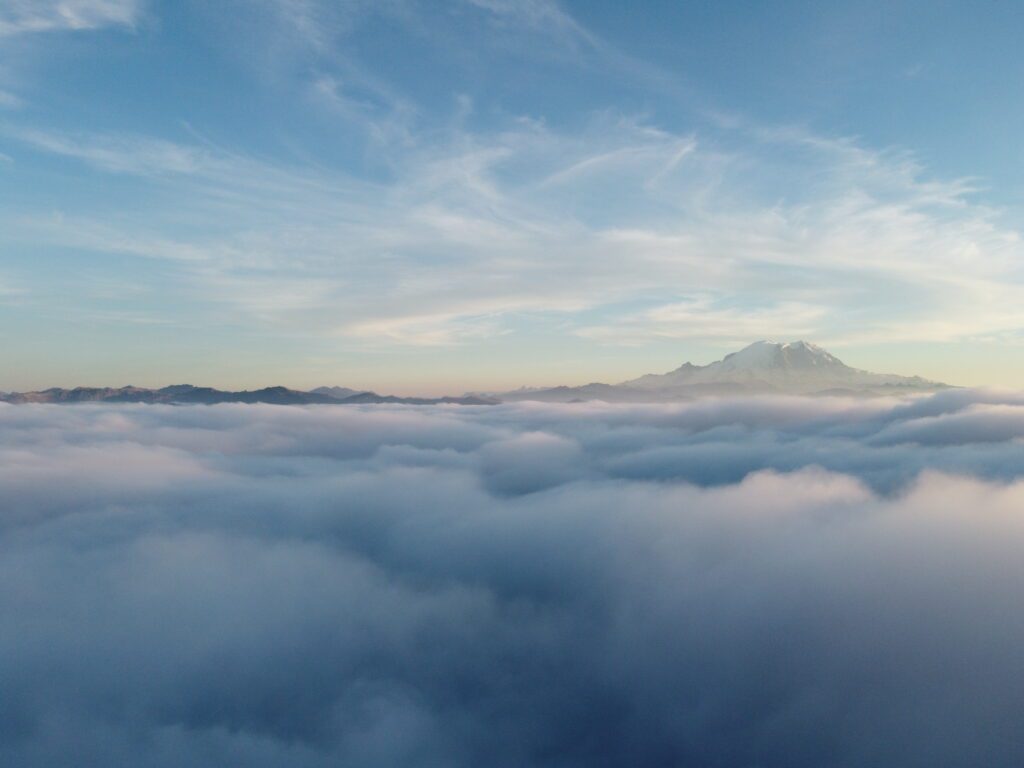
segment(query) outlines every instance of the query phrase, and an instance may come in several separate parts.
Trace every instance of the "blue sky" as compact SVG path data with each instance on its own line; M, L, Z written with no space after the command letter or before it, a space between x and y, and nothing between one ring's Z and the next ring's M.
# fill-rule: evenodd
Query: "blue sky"
M79 384L346 385L406 393L623 379L714 358L756 338L810 338L857 366L969 384L1024 385L1022 219L1023 57L1016 51L1024 10L1010 3L806 3L550 2L546 0L328 1L7 0L0 16L0 390Z

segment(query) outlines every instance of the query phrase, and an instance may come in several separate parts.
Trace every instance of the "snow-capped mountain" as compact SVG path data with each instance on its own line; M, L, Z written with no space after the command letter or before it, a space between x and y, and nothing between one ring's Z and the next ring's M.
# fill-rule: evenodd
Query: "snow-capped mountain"
M579 387L561 387L505 393L501 399L560 401L597 399L613 401L660 401L689 398L706 394L772 393L791 394L884 394L931 391L948 386L918 377L874 373L850 367L821 347L806 341L783 343L759 341L704 367L688 362L665 374L649 374L614 385L592 383Z
M708 365L698 366L688 363L666 374L650 374L622 383L625 387L653 390L694 385L733 384L801 393L835 389L850 389L859 390L882 387L933 388L935 384L919 377L907 377L890 374L878 374L850 367L821 347L805 341L786 343L759 341Z

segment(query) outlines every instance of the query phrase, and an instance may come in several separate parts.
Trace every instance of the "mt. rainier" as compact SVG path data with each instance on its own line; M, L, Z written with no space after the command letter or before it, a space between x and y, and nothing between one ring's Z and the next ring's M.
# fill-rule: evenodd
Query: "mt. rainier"
M649 374L614 385L594 383L578 387L558 387L504 393L501 399L559 401L584 400L632 401L643 402L683 399L712 394L845 394L852 395L893 394L932 391L948 386L916 376L874 373L850 367L821 347L806 341L783 343L759 341L703 367L688 362L665 374Z

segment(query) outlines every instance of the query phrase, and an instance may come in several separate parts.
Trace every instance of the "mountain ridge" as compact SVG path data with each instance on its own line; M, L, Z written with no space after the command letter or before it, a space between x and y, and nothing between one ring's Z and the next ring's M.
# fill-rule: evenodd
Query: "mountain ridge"
M467 393L458 397L402 397L329 385L305 391L278 386L252 390L232 391L182 384L153 389L132 386L57 388L21 393L0 393L0 402L73 404L86 402L176 404L262 403L290 405L329 404L485 405L521 401L567 402L588 401L625 402L667 402L707 396L734 396L756 394L847 395L860 396L921 393L945 389L950 386L915 376L874 373L849 366L823 348L807 341L779 343L762 339L705 366L687 362L663 374L647 374L615 384L593 382L579 386L524 388L502 393Z
M473 396L428 398L381 395L373 392L354 390L342 387L323 387L308 391L290 389L282 386L275 386L252 390L233 391L182 384L155 389L130 386L118 387L77 387L69 389L55 387L37 391L0 395L0 401L15 404L40 403L59 404L100 403L134 403L187 405L191 404L256 403L287 405L332 404L367 404L386 403L419 405L440 404L485 405L495 404L496 400ZM345 396L333 396L330 391L336 391Z

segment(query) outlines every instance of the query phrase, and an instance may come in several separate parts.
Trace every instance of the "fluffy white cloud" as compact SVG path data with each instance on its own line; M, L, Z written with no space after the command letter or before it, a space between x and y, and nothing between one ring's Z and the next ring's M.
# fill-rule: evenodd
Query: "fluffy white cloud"
M992 393L953 392L913 401L765 398L665 406L325 407L0 406L0 733L0 761L14 765L90 764L296 766L631 765L945 766L1018 764L1024 625L1015 619L1024 582L1020 397ZM1006 426L997 436L983 428L995 419Z

